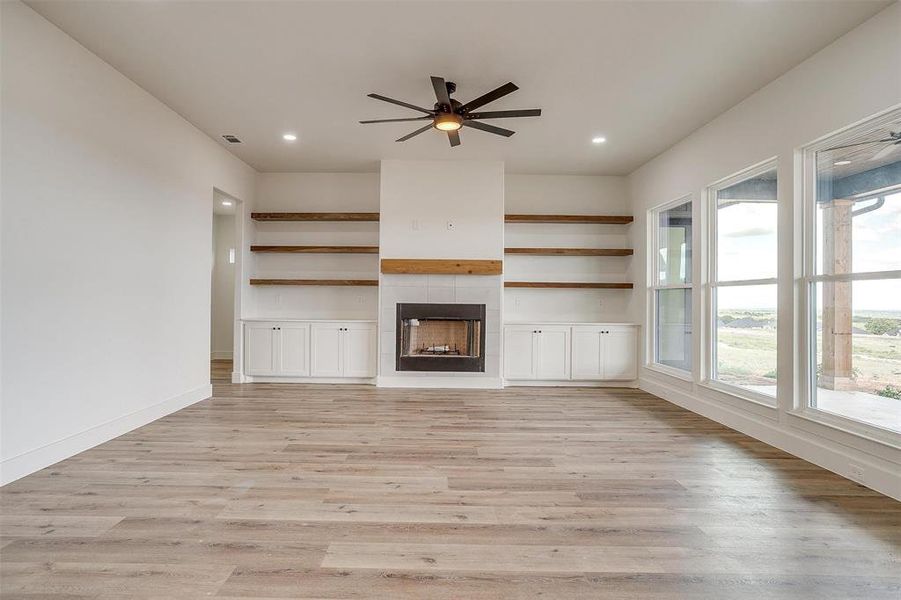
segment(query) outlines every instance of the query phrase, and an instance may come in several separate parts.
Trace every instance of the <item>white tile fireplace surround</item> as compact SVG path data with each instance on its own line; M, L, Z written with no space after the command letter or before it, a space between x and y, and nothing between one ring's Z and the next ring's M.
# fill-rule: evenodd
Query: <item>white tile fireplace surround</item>
M502 387L500 351L501 337L502 276L460 275L412 275L382 274L380 282L380 311L379 315L380 353L378 385L384 387L451 387L496 388ZM397 303L439 303L484 304L486 308L485 337L485 369L484 373L464 372L439 372L395 371L396 357L397 316L396 307Z

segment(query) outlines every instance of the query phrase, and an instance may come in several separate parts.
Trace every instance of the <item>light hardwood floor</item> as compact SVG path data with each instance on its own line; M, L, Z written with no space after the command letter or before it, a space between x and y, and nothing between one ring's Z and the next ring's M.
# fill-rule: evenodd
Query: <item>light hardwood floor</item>
M200 598L204 597L373 599L734 599L898 599L901 595L901 504L640 391L620 389L515 388L499 391L389 390L350 386L248 385L216 384L214 397L2 488L0 547L3 598Z
M215 359L211 361L211 382L216 383L227 383L231 381L233 363L231 359Z

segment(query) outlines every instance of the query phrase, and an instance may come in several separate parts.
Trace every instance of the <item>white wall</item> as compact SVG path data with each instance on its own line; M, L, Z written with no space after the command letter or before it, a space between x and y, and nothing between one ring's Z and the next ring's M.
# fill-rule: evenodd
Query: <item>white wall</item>
M778 156L779 234L779 277L778 338L779 408L774 411L752 407L702 387L643 368L640 387L840 473L850 475L849 461L866 467L865 484L901 498L901 451L817 424L788 413L799 393L800 366L795 363L798 334L797 307L801 292L795 283L800 274L800 240L794 230L802 200L796 190L796 148L901 102L901 5L895 4L843 37L633 173L629 179L636 220L632 230L644 236L646 210L689 193L695 195L695 223L700 223L700 197L706 185L767 159ZM634 282L643 289L646 283L646 254L643 241L636 246ZM695 365L701 353L700 294L695 293ZM646 295L637 294L633 315L641 321L646 317ZM700 259L695 258L694 281L699 281L702 274ZM700 235L695 235L694 257L700 257Z
M2 3L2 271L2 377L2 482L10 481L141 425L209 395L211 217L214 186L248 202L253 195L254 171L26 6L15 1Z
M628 182L625 177L609 176L529 175L507 174L505 188L505 212L512 214L581 214L632 215L632 209L628 194ZM634 292L626 290L595 290L507 288L505 292L505 320L510 321L563 321L620 322L628 320L630 302ZM507 255L505 259L505 279L512 281L631 281L632 257L596 257ZM505 247L520 247L630 248L633 225L545 224L528 224L513 223L505 225Z
M258 212L379 212L379 173L263 173L258 175L254 209ZM244 310L244 317L283 317L375 319L377 314L378 288L348 287L320 287L254 286L248 289L249 300ZM378 255L353 255L269 254L260 253L250 256L249 277L314 279L345 278L377 279L378 275ZM252 245L379 245L379 224L375 222L344 223L340 222L254 222L249 226Z
M504 167L501 161L417 161L383 160L381 164L380 223L380 258L412 258L503 259Z
M234 249L237 254L235 242L235 216L228 214L214 214L213 222L212 267L211 330L211 357L221 359L232 358L234 337L235 309L235 264L229 262L230 251Z

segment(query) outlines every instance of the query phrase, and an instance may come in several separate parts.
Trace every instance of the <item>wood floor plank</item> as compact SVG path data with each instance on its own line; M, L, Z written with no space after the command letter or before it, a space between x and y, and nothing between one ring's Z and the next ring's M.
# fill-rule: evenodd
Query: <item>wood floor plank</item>
M150 564L131 563L57 562L27 563L14 563L19 569L13 574L7 574L3 577L1 590L5 599L10 594L31 594L36 597L65 594L76 595L98 595L102 593L118 594L120 598L142 598L151 597L188 598L214 594L234 571L234 566L211 566L196 562L189 564L156 563Z
M0 594L4 598L231 598L495 600L500 599L738 599L897 600L901 595L901 503L636 389L516 388L501 390L405 390L343 385L231 384L229 361L215 361L214 396L0 489Z
M591 546L558 545L550 546L525 545L417 544L383 543L335 543L330 545L322 566L328 568L385 569L466 572L492 571L497 572L555 573L740 573L743 569L741 564L723 554L696 548L692 549L679 547Z
M45 537L59 538L66 537L96 537L108 530L122 520L122 515L109 516L83 515L74 516L56 515L45 515L39 510L35 510L30 514L12 514L6 510L0 517L0 531L4 537L22 538Z

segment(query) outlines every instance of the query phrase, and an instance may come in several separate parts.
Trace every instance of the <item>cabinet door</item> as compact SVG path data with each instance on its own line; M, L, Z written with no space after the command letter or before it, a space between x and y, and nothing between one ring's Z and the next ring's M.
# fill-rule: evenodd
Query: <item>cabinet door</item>
M571 358L572 380L596 380L603 379L602 348L604 334L602 329L597 327L576 326L572 327L572 343Z
M571 328L567 326L539 326L537 337L537 358L535 370L536 379L561 380L570 379L570 336Z
M606 333L602 335L603 341L603 365L604 379L613 380L633 380L637 378L637 329L632 327L610 327L605 329Z
M280 365L279 374L287 376L308 376L310 372L310 353L309 324L301 323L279 323L279 358Z
M277 371L277 325L273 323L261 323L245 323L244 327L245 341L244 345L245 365L245 375L274 375Z
M504 328L504 374L507 379L534 379L534 349L536 328L529 326L509 326Z
M337 377L342 374L343 362L341 338L343 334L341 325L334 323L314 323L311 327L311 375L317 377Z
M349 323L344 325L343 338L343 375L347 377L374 377L376 369L376 329L373 323Z

